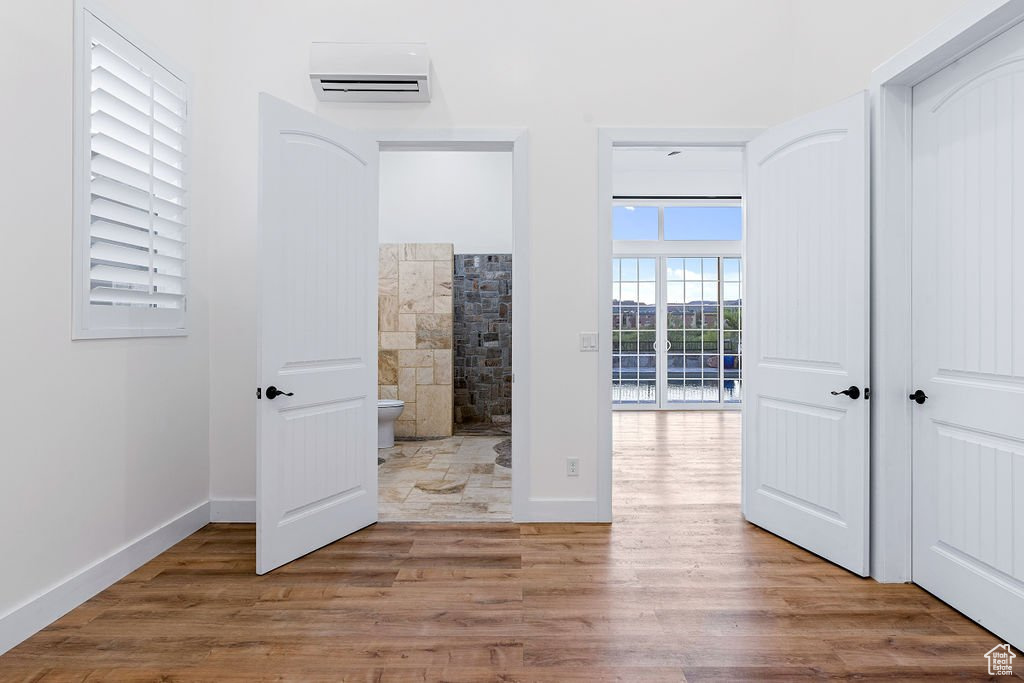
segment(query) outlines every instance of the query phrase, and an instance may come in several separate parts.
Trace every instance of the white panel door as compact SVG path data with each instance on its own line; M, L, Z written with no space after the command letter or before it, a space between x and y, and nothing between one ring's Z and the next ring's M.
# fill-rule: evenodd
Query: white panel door
M869 524L869 406L864 386L868 378L869 332L868 99L864 92L838 104L767 131L747 145L747 165L745 365L743 459L743 509L748 520L858 574L868 573ZM856 387L847 394L834 393Z
M1015 27L913 88L913 386L928 398L913 404L913 580L1013 644L1024 648L1024 26Z
M344 130L265 94L260 97L259 221L260 239L259 381L262 393L258 411L257 524L257 572L261 574L377 521L376 385L377 207L378 154L376 143L366 135Z

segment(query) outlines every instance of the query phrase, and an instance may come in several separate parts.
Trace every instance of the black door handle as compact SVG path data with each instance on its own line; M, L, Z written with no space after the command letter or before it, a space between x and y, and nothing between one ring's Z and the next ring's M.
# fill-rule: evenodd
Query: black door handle
M287 396L294 396L293 392L286 392L278 389L272 385L267 387L266 392L266 397L271 400L275 398L280 395Z
M850 388L840 391L834 391L830 392L832 396L845 395L852 399L858 399L861 395L861 391L856 385L848 387Z
M909 395L909 399L914 401L919 404L924 404L928 397L921 389L917 389L914 393Z

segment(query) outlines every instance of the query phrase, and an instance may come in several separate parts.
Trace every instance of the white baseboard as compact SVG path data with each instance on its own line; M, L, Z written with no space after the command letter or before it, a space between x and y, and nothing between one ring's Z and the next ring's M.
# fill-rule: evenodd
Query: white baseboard
M600 512L598 501L593 498L578 499L558 498L529 498L522 507L523 509L515 514L514 521L518 523L540 522L585 523L608 523L612 520L603 517Z
M214 499L203 503L132 541L18 606L0 617L0 655L83 603L210 522L254 523L256 518L256 499ZM601 517L596 499L554 499L532 498L526 502L524 514L517 516L516 522L610 522Z
M75 608L210 522L210 502L205 502L132 541L32 598L0 617L0 655Z
M210 499L210 522L233 523L256 523L256 503L255 499Z

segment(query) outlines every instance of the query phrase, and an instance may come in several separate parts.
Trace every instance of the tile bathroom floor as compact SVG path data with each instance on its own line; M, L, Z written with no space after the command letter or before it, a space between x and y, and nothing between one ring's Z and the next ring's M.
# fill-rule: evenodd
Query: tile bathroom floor
M379 465L379 521L511 521L511 469L495 464L498 452L494 448L509 437L503 436L456 435L448 438L419 441L396 441L394 448L378 450L378 456L385 461Z

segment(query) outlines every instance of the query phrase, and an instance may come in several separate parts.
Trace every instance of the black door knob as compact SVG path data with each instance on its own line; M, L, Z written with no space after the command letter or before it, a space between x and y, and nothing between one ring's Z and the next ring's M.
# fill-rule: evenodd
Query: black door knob
M922 390L918 389L914 393L909 395L909 399L915 401L919 404L924 404L928 397Z
M861 394L860 390L856 385L848 387L850 388L840 391L834 391L830 392L832 396L845 395L852 399L858 399Z
M287 396L293 396L293 392L287 392L280 390L272 385L267 387L266 392L266 397L271 400L275 398L280 395Z

